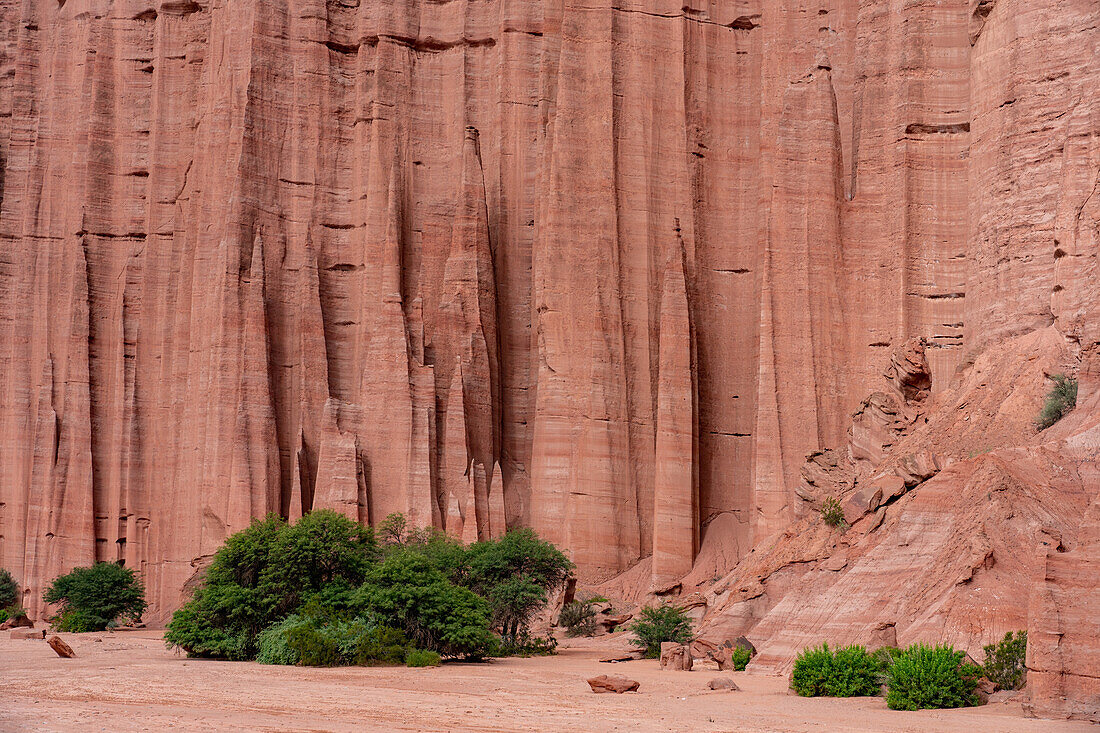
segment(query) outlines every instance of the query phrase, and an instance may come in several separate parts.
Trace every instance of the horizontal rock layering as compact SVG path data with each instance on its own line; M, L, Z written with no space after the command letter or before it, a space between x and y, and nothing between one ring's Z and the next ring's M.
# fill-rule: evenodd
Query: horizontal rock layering
M36 613L43 584L68 567L103 558L143 570L156 616L179 604L181 587L227 535L268 511L290 517L324 506L369 523L397 511L470 540L526 524L568 549L587 581L606 580L652 554L650 585L667 589L705 552L729 565L806 512L798 496L806 454L844 445L850 415L907 339L924 338L933 394L991 343L1049 325L1081 347L1096 343L1100 143L1100 10L1094 0L864 0L570 3L534 0L335 2L316 0L0 0L0 562L17 574Z

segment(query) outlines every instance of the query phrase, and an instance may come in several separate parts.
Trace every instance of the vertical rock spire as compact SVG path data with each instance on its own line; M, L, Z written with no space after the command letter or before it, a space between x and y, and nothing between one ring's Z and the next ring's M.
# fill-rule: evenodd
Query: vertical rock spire
M439 385L449 377L444 451L450 464L454 462L453 447L460 416L465 437L468 462L482 468L466 472L474 485L474 505L463 510L466 524L473 522L478 535L488 535L488 474L498 457L500 408L498 396L499 374L496 320L496 296L483 170L480 155L478 130L467 126L462 148L462 174L452 232L450 252L445 267L439 325L435 345ZM461 416L452 415L454 387L452 365L462 376Z
M683 244L678 232L664 269L660 306L658 357L654 499L652 582L655 589L662 591L690 572L698 542L698 491L695 466L695 393L692 351L692 334L683 259Z

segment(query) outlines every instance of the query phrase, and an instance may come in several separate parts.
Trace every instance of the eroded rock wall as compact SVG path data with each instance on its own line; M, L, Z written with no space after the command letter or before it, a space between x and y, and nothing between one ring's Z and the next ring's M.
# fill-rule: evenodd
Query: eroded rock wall
M702 553L731 562L799 517L800 469L807 452L843 445L849 417L899 344L925 337L934 391L944 388L958 365L999 338L1051 324L1080 344L1096 340L1098 116L1097 7L1093 1L949 0L916 4L892 0L633 2L217 0L0 0L0 561L23 580L32 612L48 579L90 559L122 559L145 573L156 615L177 605L181 585L228 534L270 510L290 517L326 505L370 523L395 510L472 540L524 523L567 548L587 580L605 580L653 553L653 583L664 586Z

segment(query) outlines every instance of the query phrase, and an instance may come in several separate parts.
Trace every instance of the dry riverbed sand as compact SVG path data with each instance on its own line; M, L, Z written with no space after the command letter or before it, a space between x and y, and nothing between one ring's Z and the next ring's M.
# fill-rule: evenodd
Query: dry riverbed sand
M710 692L706 684L719 673L707 663L690 672L662 672L654 660L609 664L597 661L604 651L582 647L564 649L555 657L500 660L485 664L448 664L438 669L364 668L313 669L187 659L164 648L159 632L143 630L101 634L61 635L76 651L76 659L59 659L43 641L0 639L0 731L601 731L758 731L1035 732L1053 733L1091 730L1086 724L1026 719L1018 702L964 710L905 713L887 710L883 699L804 699L787 693L785 678L744 673L732 673L741 692ZM584 679L601 674L621 673L640 681L640 693L593 695Z

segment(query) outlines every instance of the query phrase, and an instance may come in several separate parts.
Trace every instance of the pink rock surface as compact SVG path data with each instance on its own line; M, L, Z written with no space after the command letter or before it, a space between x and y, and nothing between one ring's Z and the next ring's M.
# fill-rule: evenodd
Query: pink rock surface
M1100 7L1092 0L955 0L897 6L878 0L712 4L437 2L320 3L315 0L69 0L61 3L0 1L0 565L14 571L35 618L47 583L73 566L118 559L143 573L155 621L180 604L181 590L230 532L271 511L290 517L324 506L373 524L395 511L473 541L527 524L568 551L583 581L664 592L735 574L739 587L712 592L706 618L762 641L760 664L781 664L809 637L896 622L899 642L940 631L969 647L1025 623L1035 563L1010 549L1035 546L1045 526L1076 536L1098 445L1070 422L1037 439L1029 423L1044 388L1041 369L1081 372L1081 355L1100 342L1097 276L1100 150ZM876 476L883 491L847 505L853 529L842 541L813 524L817 503L832 493L847 499ZM830 619L813 598L833 598L845 611ZM1082 405L1097 384L1082 370ZM988 496L1018 499L1015 514Z

